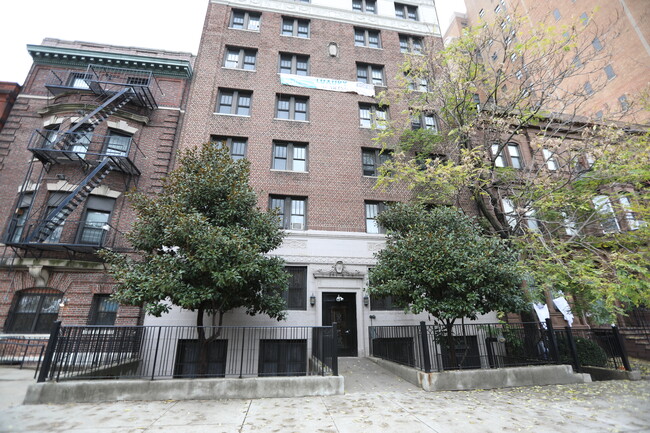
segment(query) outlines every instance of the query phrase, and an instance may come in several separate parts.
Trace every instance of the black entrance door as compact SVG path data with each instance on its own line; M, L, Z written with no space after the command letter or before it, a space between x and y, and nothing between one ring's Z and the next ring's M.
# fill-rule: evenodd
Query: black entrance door
M323 326L328 326L336 321L338 328L338 356L357 356L357 334L356 311L356 293L347 293L325 292L323 295L323 309L322 313L323 321Z

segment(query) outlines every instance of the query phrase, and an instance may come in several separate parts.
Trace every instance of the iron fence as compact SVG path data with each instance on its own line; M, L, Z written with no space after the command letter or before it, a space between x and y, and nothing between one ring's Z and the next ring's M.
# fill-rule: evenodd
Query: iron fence
M181 326L62 326L57 322L53 331L40 375L39 381L50 380L144 378L150 379L181 378L282 376L337 375L337 359L333 327L292 326L288 327L211 327Z
M47 340L41 339L17 337L6 337L0 339L0 364L10 364L14 365L19 364L21 369L26 364L36 364L37 368L40 365L47 342Z

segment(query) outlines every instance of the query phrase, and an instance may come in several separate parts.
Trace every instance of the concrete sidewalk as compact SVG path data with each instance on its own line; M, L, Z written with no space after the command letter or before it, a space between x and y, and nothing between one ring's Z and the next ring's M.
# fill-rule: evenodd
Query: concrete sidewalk
M31 381L30 371L0 367L0 432L69 432L73 433L148 432L198 433L203 432L412 432L464 433L519 432L551 433L650 432L650 381L631 382L623 381L479 391L447 392L425 392L389 375L378 366L369 366L358 360L344 361L341 370L351 387L341 396L247 400L138 402L23 406L15 402ZM380 383L392 384L391 390L377 389Z

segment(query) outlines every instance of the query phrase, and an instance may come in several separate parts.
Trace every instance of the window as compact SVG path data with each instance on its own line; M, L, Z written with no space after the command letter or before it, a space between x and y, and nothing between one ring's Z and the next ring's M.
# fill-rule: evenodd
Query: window
M553 11L553 15L555 20L558 21L561 19L561 15L559 9L555 8Z
M253 12L241 10L233 10L231 17L230 28L247 30L256 31L260 31L261 14L257 12Z
M109 134L106 138L105 148L105 152L107 155L122 156L128 156L129 154L130 146L132 138L130 134L109 130Z
M280 53L279 66L279 73L290 74L305 76L309 75L309 55L304 55L288 53Z
M258 373L259 377L270 376L302 376L306 375L307 369L307 340L303 339L261 339L259 345L259 350Z
M368 128L375 127L379 129L385 129L386 125L383 123L388 120L388 115L387 108L378 106L373 104L367 104L363 103L359 104L360 120L360 127L364 128Z
M361 46L373 48L381 48L380 31L376 30L361 28L355 28L355 38L354 40L355 46Z
M76 154L79 158L84 159L87 152L93 136L92 130L93 128L89 125L84 124L79 127L74 133L70 142L66 150L68 150Z
M28 289L16 293L15 297L6 322L5 332L10 333L49 333L53 323L58 318L59 305L62 300L62 293L54 289Z
M387 209L391 204L387 203L371 201L367 201L363 204L365 205L366 232L373 234L385 233L385 229L377 223L376 218L380 213Z
M587 82L583 85L586 95L592 95L594 92L593 88L590 82Z
M554 155L553 152L547 149L542 149L542 151L544 159L546 165L549 170L554 171L558 170L558 165Z
M354 11L376 14L377 12L376 4L376 0L352 0L352 7Z
M497 154L500 144L493 144L491 147L492 153L495 158L495 167L504 167L509 166L514 168L521 169L523 166L518 144L514 143L508 143L501 152Z
M582 24L586 26L588 23L589 22L589 18L586 12L583 12L580 16L580 21L581 19Z
M257 49L251 49L235 47L227 47L224 63L224 67L231 68L249 70L256 70L256 61Z
M136 86L148 86L149 84L149 78L147 77L127 77L127 84L133 85Z
M640 228L644 223L636 219L634 213L632 212L632 208L630 200L627 196L621 196L619 199L619 203L624 212L625 220L628 226L628 230L636 230Z
M18 205L15 214L12 219L10 229L9 242L16 243L20 241L25 226L29 211L33 198L33 193L24 193Z
M77 89L89 89L89 86L86 80L90 80L93 75L81 72L71 72L68 78L68 86Z
M618 100L621 106L621 110L623 111L627 111L629 108L629 103L627 100L627 99L626 95L623 95L619 97Z
M95 325L110 326L114 325L119 305L117 301L111 299L110 295L104 294L99 295L94 295L93 297L91 309L88 321L88 325Z
M601 225L604 233L612 233L620 231L620 227L613 208L609 198L604 195L600 195L593 198L592 201L596 211L599 216Z
M207 343L207 348L204 361L199 359L201 351L198 340L194 339L178 339L177 350L174 366L174 378L181 378L208 377L224 377L225 375L228 344L228 340L224 339L216 339ZM203 362L207 362L207 371L199 373L200 369L205 368L198 365Z
M288 95L277 95L276 112L276 118L289 120L306 121L308 120L308 97Z
M479 17L483 18L482 17L486 14L485 13L484 9L480 9L479 14L478 12Z
M115 199L104 197L90 196L87 203L85 216L81 223L80 232L78 242L81 244L94 245L98 246L103 244L108 222L115 203Z
M273 148L273 154L272 169L279 170L298 171L303 172L307 171L307 143L298 143L278 141L274 141Z
M217 112L220 114L225 114L246 116L250 115L252 95L252 91L227 89L219 89Z
M306 198L279 196L270 195L270 209L277 209L279 212L279 226L284 229L295 230L306 230Z
M400 51L403 53L408 53L421 54L423 45L421 37L401 34L399 35Z
M600 51L604 48L603 47L598 37L595 37L592 42L592 46L594 47L595 51Z
M610 80L616 77L616 75L611 65L607 65L606 67L605 65L604 71L606 75L608 80Z
M215 145L219 147L226 146L230 151L231 158L236 161L245 158L246 154L247 144L247 138L241 137L231 137L212 135L209 140Z
M68 197L68 193L60 192L51 192L48 197L46 210L44 215L44 219L50 220L56 216L53 213L62 202ZM44 241L46 243L59 243L65 221L63 221L55 227Z
M375 65L363 63L357 63L357 81L359 82L381 86L385 86L384 73L384 67L380 65Z
M435 114L431 113L419 113L419 114L411 116L411 126L413 130L421 129L425 129L430 130L434 132L438 132L438 127L437 120Z
M41 147L47 149L52 149L58 138L60 125L59 124L50 126L45 129L40 131L40 134L43 138L42 142Z
M502 8L501 9L501 5L497 5L494 10L495 13L497 13L501 12Z
M364 176L378 176L378 168L383 164L392 158L392 151L383 149L363 148L362 151L362 170Z
M503 213L505 214L506 220L510 227L514 230L517 226L518 222L517 221L517 214L513 202L508 198L502 198L501 201Z
M395 14L397 18L412 20L417 21L418 19L417 6L403 4L401 3L395 3Z
M575 219L567 214L565 211L561 212L562 218L562 225L565 231L566 235L571 236L576 236L580 233L577 228Z
M310 30L310 20L299 19L291 17L283 17L281 31L281 35L287 36L291 36L303 38L309 38Z
M498 57L498 55L496 51L491 55L491 59L494 61L496 61Z
M288 284L288 290L285 294L285 300L287 305L287 309L292 310L306 310L307 286L307 266L288 266L284 268L289 274L290 276Z
M373 311L402 311L403 309L394 304L393 297L389 295L382 297L374 295L370 295L370 309Z
M405 71L404 73L407 81L407 86L408 90L423 92L427 92L429 90L428 86L428 82L426 77L421 77L411 76L409 71Z

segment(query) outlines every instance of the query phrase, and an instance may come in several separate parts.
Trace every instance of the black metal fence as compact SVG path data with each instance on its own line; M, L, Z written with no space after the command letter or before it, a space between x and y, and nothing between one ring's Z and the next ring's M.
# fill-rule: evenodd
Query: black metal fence
M47 340L41 339L17 337L6 337L0 339L0 364L20 365L21 370L25 364L40 366L47 342Z
M335 326L323 327L294 326L288 327L207 327L185 326L61 326L57 321L53 329L39 376L39 381L49 380L143 378L151 379L178 378L284 376L323 375L338 375L335 341Z
M423 322L412 326L373 326L369 328L370 355L429 372L449 370L491 368L563 363L572 364L578 372L583 365L630 369L622 340L616 328L573 331L569 328L562 330L554 330L549 320L544 326L538 323L520 323L456 324L449 327L441 324L427 325Z

